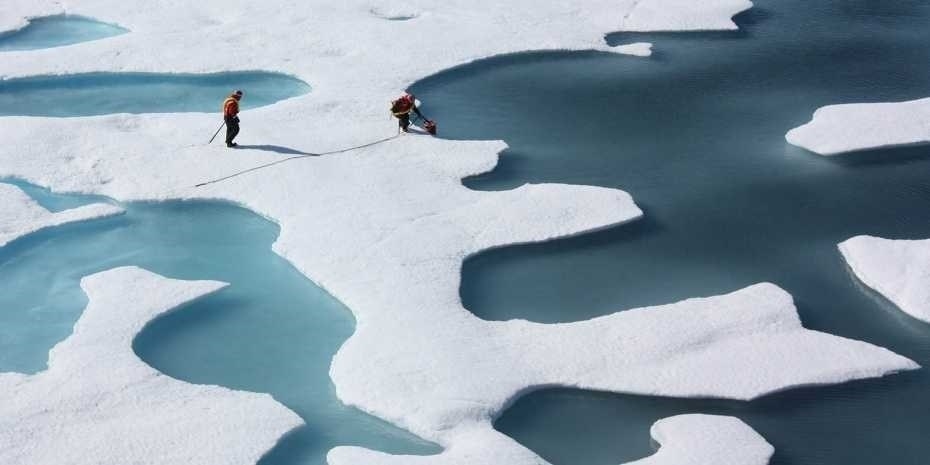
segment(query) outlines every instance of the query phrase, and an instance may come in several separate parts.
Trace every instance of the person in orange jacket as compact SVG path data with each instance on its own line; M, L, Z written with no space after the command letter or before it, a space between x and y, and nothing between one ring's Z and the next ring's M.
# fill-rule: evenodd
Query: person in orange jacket
M235 147L238 145L233 141L240 131L238 114L239 112L239 102L243 95L242 90L237 90L224 100L223 105L223 114L226 127L226 143L227 147Z

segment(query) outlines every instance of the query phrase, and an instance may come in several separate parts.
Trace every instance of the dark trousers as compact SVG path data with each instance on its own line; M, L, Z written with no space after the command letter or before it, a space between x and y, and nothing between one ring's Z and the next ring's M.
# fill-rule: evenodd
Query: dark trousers
M409 113L398 116L397 115L399 126L402 130L406 132L407 131L410 124L410 114Z
M227 145L232 144L234 139L240 131L239 122L239 118L235 116L231 117L225 117L226 129L226 139L225 141Z
M410 124L411 124L411 113L407 113L402 115L397 116L399 123L399 127L405 132L407 132ZM414 107L411 112L415 113L421 120L427 120L418 109L419 108Z

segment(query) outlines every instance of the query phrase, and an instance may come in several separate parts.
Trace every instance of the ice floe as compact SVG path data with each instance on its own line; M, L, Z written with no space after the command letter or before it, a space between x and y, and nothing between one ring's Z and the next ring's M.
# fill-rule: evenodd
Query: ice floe
M89 304L75 326L73 334L50 351L48 370L34 375L0 374L0 463L12 465L39 464L214 464L218 465L253 464L275 444L282 435L303 423L299 417L267 395L234 391L223 387L188 384L159 373L137 358L131 347L135 335L154 318L189 301L219 289L224 285L218 282L169 280L137 268L119 268L84 278L81 284L89 299Z
M636 43L626 44L615 47L616 50L622 53L636 56L647 57L652 55L652 44L647 42L638 42Z
M694 30L734 30L739 28L731 18L741 12L749 9L754 5L748 0L706 0L702 1L686 0L642 0L634 2L633 7L629 9L623 18L620 30L627 31L671 31Z
M767 465L775 449L750 427L737 418L696 414L694 415L681 415L660 420L653 425L651 432L652 438L662 446L655 455L629 464L630 465Z
M340 399L444 445L441 455L417 458L399 457L357 448L337 448L329 454L331 464L541 464L545 461L491 427L491 420L523 392L554 385L671 396L708 396L746 399L795 386L841 382L915 368L915 364L882 348L802 329L790 296L773 285L758 285L729 295L619 313L585 322L558 325L481 321L462 306L458 292L462 260L488 248L574 235L632 221L643 215L630 196L617 189L563 185L528 185L506 192L476 192L463 187L461 178L492 170L505 144L495 141L448 141L409 135L356 151L279 163L201 188L194 185L283 160L281 151L325 152L379 140L397 132L387 113L388 101L412 82L442 70L494 55L544 49L617 51L604 43L604 34L619 30L732 28L731 15L749 5L746 1L589 0L574 2L409 1L403 10L419 14L413 21L387 21L371 13L382 6L371 1L230 3L210 0L168 8L156 3L84 0L73 12L128 26L132 33L67 48L5 54L0 66L1 77L88 72L217 72L246 69L285 72L312 84L315 92L242 114L241 151L205 144L219 122L218 115L178 114L113 115L62 119L11 117L1 119L6 135L0 150L0 175L17 176L54 189L101 193L120 200L186 198L223 199L241 204L280 223L282 232L273 249L354 311L358 328L334 359L331 372ZM141 435L130 421L142 419L186 433L178 441L215 434L197 445L210 452L226 444L222 463L246 463L298 421L264 397L178 383L136 364L152 382L150 393L166 402L191 388L223 406L224 419L204 425L207 410L167 417L150 414L153 403L137 404L132 390L93 391L126 415L84 423L64 393L49 394L50 384L59 383L57 363L48 372L29 378L10 374L0 382L0 396L36 402L2 414L11 427L68 430L67 440L93 445L104 434ZM126 292L121 273L89 279L93 314L125 310L126 302L145 301L191 284L144 277L146 299ZM22 23L22 18L62 13L62 5L50 0L8 0L0 14L0 29ZM3 450L15 459L34 453L73 452L19 436ZM116 447L87 451L88 463L135 461L135 452ZM172 463L193 462L174 444L154 443L146 453ZM78 329L98 325L97 332L113 331L118 321L82 321ZM55 349L55 358L85 353L67 342ZM3 463L60 463L63 456L49 456ZM56 401L67 415L37 415ZM245 415L264 411L259 424L246 422ZM643 45L624 50L644 52Z
M439 458L423 459L422 463L443 464L476 463L499 463L493 452L484 449L489 442L500 443L491 425L492 419L515 398L538 387L563 386L660 396L749 399L794 387L836 383L918 368L914 362L873 345L803 329L790 296L775 285L760 284L723 296L687 300L674 304L626 311L584 322L548 325L523 321L489 322L464 315L452 326L453 318L444 315L445 327L414 311L420 318L404 319L399 313L374 315L380 320L397 319L395 325L381 321L369 331L365 323L336 357L332 372L341 398L449 447ZM392 464L401 462L353 449L336 451L330 456L332 465L356 463ZM540 463L524 457L518 445L499 446L508 452L508 463L525 464ZM417 337L418 328L428 328L432 338ZM385 357L371 358L371 346L377 346ZM371 334L390 326L389 332Z
M631 465L766 465L774 451L773 447L751 428L737 418L706 415L681 415L660 420L654 424L651 430L652 437L662 445L659 451L650 457L627 463ZM353 447L336 448L329 454L328 461L333 465L346 465L364 463L373 463L387 465L467 465L528 464L539 465L547 463L527 450L491 428L481 428L466 433L468 441L449 449L443 456L391 456Z
M930 240L894 240L868 236L857 236L839 244L839 248L849 266L859 280L888 299L903 311L918 319L930 323Z
M0 247L23 236L43 229L70 223L78 222L121 214L123 209L115 205L100 203L88 205L60 212L51 212L42 207L19 188L13 185L0 182Z
M786 138L789 143L822 155L834 155L849 152L887 147L927 143L930 142L930 98L910 101L889 103L867 103L834 105L823 107L815 111L812 121L788 132Z

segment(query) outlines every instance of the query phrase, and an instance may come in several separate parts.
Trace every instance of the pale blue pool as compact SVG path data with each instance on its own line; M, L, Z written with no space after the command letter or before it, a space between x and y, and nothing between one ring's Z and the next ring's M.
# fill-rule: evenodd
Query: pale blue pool
M43 76L0 80L0 117L13 115L58 117L87 116L121 113L209 112L219 112L223 99L236 89L244 89L245 95L241 102L242 109L256 108L308 93L311 87L301 80L279 73L249 71L206 74L114 73L94 73L54 76Z
M61 46L96 40L123 34L130 31L119 26L98 21L87 17L72 15L56 15L29 19L28 25L18 30L0 33L0 51L34 50Z
M226 204L209 202L127 203L124 216L55 228L17 240L0 251L0 371L34 373L46 367L48 349L69 335L87 300L79 287L80 277L122 265L137 265L166 276L183 279L212 279L232 283L229 287L152 323L138 336L133 347L141 358L165 374L195 383L217 384L237 389L269 393L302 416L308 425L290 435L260 463L264 465L324 464L327 451L337 445L353 444L396 453L415 454L435 453L440 449L384 422L339 403L327 372L334 353L355 328L351 312L270 250L279 228L274 224L246 210ZM35 198L49 209L69 208L101 198L56 194L19 182Z

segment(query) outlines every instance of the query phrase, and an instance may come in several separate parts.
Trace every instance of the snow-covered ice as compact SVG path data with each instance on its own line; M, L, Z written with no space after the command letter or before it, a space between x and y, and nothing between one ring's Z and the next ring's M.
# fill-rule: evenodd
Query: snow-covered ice
M731 17L754 6L750 0L638 0L627 12L623 17L620 30L627 31L671 31L694 30L736 30L738 27Z
M812 121L788 132L785 138L791 143L822 155L833 155L863 150L928 143L930 139L930 98L903 102L848 104L822 107L815 112ZM930 240L893 240L867 236L857 236L839 244L839 248L848 264L860 281L884 296L905 312L921 320L930 322Z
M246 206L282 225L274 250L348 306L357 318L357 330L336 355L330 371L340 399L445 446L443 454L414 459L355 448L335 448L328 458L333 465L418 463L528 465L546 462L491 427L491 420L516 398L532 389L556 385L670 396L707 396L746 399L795 386L834 383L916 368L914 363L879 347L802 329L789 295L772 285L757 285L728 295L624 312L580 323L545 325L523 321L491 322L480 320L462 306L458 292L462 260L489 248L575 235L632 221L643 215L630 196L617 189L564 185L527 185L505 192L476 192L463 187L461 178L493 170L504 144L497 141L447 141L421 136L405 136L354 152L290 161L197 189L196 184L282 159L281 154L257 149L233 151L205 144L218 122L218 115L119 115L60 119L13 117L0 119L6 133L0 152L0 175L15 176L58 190L99 193L118 199L224 199ZM0 77L103 71L200 72L252 69L289 73L313 85L313 93L244 113L240 143L321 152L366 143L396 133L387 113L388 101L413 82L439 71L493 55L543 49L617 51L604 43L604 34L622 29L703 29L732 26L731 15L749 5L746 1L590 0L578 2L498 2L410 0L401 11L385 11L386 2L368 0L291 2L280 0L231 5L215 0L177 4L112 0L84 0L70 12L124 25L131 33L63 48L2 54ZM256 448L224 450L226 462L245 463L269 443L273 428L224 422L214 441ZM22 17L62 13L62 4L49 0L7 0L0 14L0 29L22 23ZM46 385L15 375L0 386L0 397L44 398ZM4 420L43 428L70 427L71 417L35 417L27 410L4 414ZM139 405L124 421L165 421ZM178 428L200 428L200 415L176 416ZM118 293L118 283L92 279L92 291ZM18 441L9 454L31 454L33 442ZM418 15L410 20L387 20L373 11ZM113 462L132 462L132 452L113 448ZM71 434L95 439L100 432L86 424ZM280 412L276 432L283 433L294 419ZM226 403L231 391L198 387ZM122 309L123 301L106 298L94 306ZM156 295L173 282L157 279L148 292ZM116 391L107 394L113 402L134 402ZM177 395L161 376L165 399ZM151 448L151 455L173 454L174 449ZM399 37L415 46L397 50ZM62 457L48 457L43 463L62 463ZM713 453L709 443L694 454ZM114 323L100 320L101 332Z
M649 457L626 464L629 465L766 465L774 451L773 447L751 428L737 418L696 414L676 416L660 420L652 426L651 435L661 446L658 452ZM449 456L439 460L435 457L407 456L387 456L373 453L356 448L336 448L329 456L330 464L377 463L387 465L434 465L438 463L460 465L483 464L546 464L521 447L514 447L507 438L497 431L486 429L470 433L470 449L450 451ZM483 451L482 445L499 452L496 457L487 457L487 452Z
M849 266L859 280L888 299L903 311L930 324L930 240L894 240L868 236L857 236L839 244L839 248Z
M644 57L652 56L652 44L647 42L636 42L638 43L633 43L616 46L614 49L618 52L630 55Z
M788 132L785 138L792 144L822 155L834 155L848 152L896 146L930 143L930 98L910 101L887 103L867 103L834 105L823 107L815 111L812 121Z
M767 465L775 449L750 427L737 418L695 414L693 415L681 415L660 420L653 425L651 432L652 438L662 446L655 455L629 464L636 465Z
M882 348L802 328L790 295L772 284L760 284L723 296L688 300L675 304L626 311L584 322L550 325L523 321L487 322L466 314L442 316L438 323L415 312L378 313L360 322L359 329L338 354L331 372L341 398L449 447L441 456L419 459L421 464L535 464L531 454L493 429L490 421L512 400L536 387L563 386L660 396L748 399L794 387L834 383L918 368L915 363ZM359 463L394 464L401 461L355 448L336 448L330 455L331 465ZM416 337L428 327L435 340ZM380 346L379 358L371 358L370 346ZM373 326L369 318L380 320Z
M156 371L137 358L131 347L135 335L154 318L187 302L220 289L224 285L218 282L170 280L138 268L113 269L84 278L81 283L90 300L72 335L49 351L49 369L36 375L0 374L0 464L160 464L253 464L287 432L303 424L299 417L266 394L240 392L216 386L195 385L175 380Z
M114 205L102 203L93 204L58 212L51 212L42 207L19 188L13 185L0 182L0 247L23 236L43 229L66 224L117 215L122 213L123 209Z

